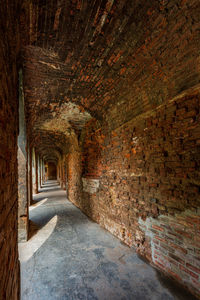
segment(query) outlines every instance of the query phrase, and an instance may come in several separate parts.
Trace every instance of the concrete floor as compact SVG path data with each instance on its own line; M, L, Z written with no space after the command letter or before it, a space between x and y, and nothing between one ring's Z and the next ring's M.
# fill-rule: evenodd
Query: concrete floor
M194 299L192 296L171 281L167 279L149 265L139 258L133 250L122 244L119 240L103 229L97 224L88 219L83 213L66 199L66 192L60 189L55 181L49 181L42 190L42 192L34 197L36 202L30 209L31 231L32 238L26 243L20 243L19 246L21 266L21 300L70 300L83 299L92 300L96 299L115 300L133 300L131 299L142 300L148 299L155 300L167 300L178 299L189 300Z

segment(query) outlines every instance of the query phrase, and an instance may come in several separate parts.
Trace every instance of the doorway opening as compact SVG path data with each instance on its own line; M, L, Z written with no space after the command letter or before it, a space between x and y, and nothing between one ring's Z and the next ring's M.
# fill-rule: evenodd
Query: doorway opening
M50 162L48 162L47 175L48 180L56 180L57 178L57 168L55 164L56 163Z

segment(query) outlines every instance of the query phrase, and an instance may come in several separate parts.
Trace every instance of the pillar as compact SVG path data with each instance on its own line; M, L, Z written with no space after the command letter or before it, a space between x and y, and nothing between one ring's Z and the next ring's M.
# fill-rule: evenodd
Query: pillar
M42 188L43 182L43 160L41 157L40 164L40 185Z
M33 194L37 194L38 192L38 156L35 150L35 148L33 148L32 153L32 173L33 185L32 183L33 189Z
M28 151L28 204L31 205L33 201L32 192L33 192L32 185L32 149L28 146L27 150L28 149L27 153Z
M28 162L27 147L26 126L24 108L24 96L23 89L22 74L22 70L19 73L19 125L18 148L18 239L20 242L27 241L28 237L28 226L29 222L28 203Z
M38 174L37 179L38 191L39 193L39 189L41 188L40 182L41 182L40 178L41 174L40 159L40 157L38 154L37 159L37 172Z

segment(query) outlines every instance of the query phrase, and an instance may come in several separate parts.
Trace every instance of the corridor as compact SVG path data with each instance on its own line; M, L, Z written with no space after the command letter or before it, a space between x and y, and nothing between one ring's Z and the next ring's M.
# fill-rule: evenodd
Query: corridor
M173 284L149 265L138 257L134 250L122 244L119 240L103 229L97 224L91 221L77 208L73 204L66 200L66 192L62 190L56 181L48 181L42 188L41 192L34 196L34 203L30 208L30 212L31 228L30 233L32 236L28 242L19 244L21 267L21 300L58 300L95 299L116 300L120 299L127 300L143 300L147 299L158 300L187 299L192 299L192 295L187 295L187 292Z

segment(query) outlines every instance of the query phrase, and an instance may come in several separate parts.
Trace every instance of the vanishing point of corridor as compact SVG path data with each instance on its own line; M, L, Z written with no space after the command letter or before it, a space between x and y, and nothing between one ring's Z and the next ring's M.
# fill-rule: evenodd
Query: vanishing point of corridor
M28 242L19 244L21 267L21 300L74 300L78 299L89 300L99 299L110 300L141 300L150 299L154 300L193 299L191 295L181 289L168 280L149 265L138 257L134 250L121 243L119 240L103 229L97 224L88 219L82 212L66 199L66 192L61 189L57 182L52 180L47 182L40 191L42 192L34 196L34 204L30 207L31 233L32 237Z
M200 0L0 0L0 206L0 300L87 300L92 299L119 300L190 300L196 297L200 300L200 37Z

